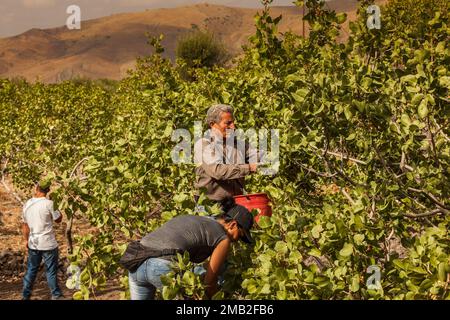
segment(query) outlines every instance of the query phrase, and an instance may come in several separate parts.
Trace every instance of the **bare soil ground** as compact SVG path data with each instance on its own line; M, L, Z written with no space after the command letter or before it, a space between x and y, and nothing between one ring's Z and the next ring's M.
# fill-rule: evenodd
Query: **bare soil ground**
M26 267L26 251L23 238L21 233L22 213L22 206L0 183L0 300L20 300L22 297L22 282ZM65 297L70 299L76 291L68 289L65 284L68 277L66 273L69 262L67 256L67 245L64 233L66 227L66 223L63 218L63 222L59 224L55 224L54 228L59 246L59 268L58 273L59 285ZM51 298L50 291L47 284L44 267L42 264L34 285L33 293L31 298L35 300L47 300ZM95 299L102 300L116 300L120 299L122 291L118 282L113 280L107 282L106 290L96 293ZM78 221L73 224L73 234L84 234L92 231L92 227L87 223L83 223ZM12 189L11 184L7 182L10 189Z

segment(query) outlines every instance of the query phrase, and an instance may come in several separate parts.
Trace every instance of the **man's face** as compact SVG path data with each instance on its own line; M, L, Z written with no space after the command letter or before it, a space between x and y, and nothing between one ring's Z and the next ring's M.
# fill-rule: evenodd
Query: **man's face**
M244 236L244 232L243 231L236 221L232 221L227 224L227 229L226 227L227 234L231 242L236 242Z
M213 123L212 128L218 130L225 139L227 136L227 129L235 129L234 118L232 114L230 113L222 113L221 116L221 121L218 123Z

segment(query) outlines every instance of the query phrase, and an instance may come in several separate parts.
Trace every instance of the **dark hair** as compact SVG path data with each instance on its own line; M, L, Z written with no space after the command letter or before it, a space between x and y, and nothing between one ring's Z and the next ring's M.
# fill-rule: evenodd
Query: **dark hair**
M237 207L238 205L233 197L228 197L226 198L220 202L222 210L222 214L221 212L220 217L221 218L226 222L230 222L237 219L233 219L229 214L232 209Z
M41 188L41 187L38 182L36 185L37 190L42 193L46 194L49 193L50 189L50 187L43 189L45 188Z
M220 204L222 208L223 214L225 214L231 209L236 206L236 203L234 198L232 197L228 197L226 198L220 202Z

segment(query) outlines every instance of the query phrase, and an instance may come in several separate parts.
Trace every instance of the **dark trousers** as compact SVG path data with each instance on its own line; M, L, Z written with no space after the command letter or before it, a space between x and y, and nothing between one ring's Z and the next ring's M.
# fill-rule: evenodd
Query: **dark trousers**
M31 295L34 282L36 278L39 268L40 264L43 258L46 269L46 275L48 284L52 294L52 298L56 298L62 296L62 293L58 285L57 279L58 259L58 248L54 248L56 249L46 251L38 250L28 249L28 253L27 270L23 282L23 291L22 295L24 299L29 299Z

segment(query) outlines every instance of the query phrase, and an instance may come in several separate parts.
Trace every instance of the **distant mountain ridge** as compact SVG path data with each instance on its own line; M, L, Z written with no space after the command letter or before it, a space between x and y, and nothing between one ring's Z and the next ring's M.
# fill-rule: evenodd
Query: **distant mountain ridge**
M120 79L126 75L126 71L133 67L137 57L147 55L151 52L151 48L147 43L145 32L155 35L164 34L163 44L166 57L174 59L177 40L182 34L191 30L193 24L208 28L221 38L229 50L236 54L240 52L241 47L254 32L254 19L257 9L251 9L204 4L166 9L147 10L143 12L118 14L82 22L81 30L68 30L65 26L43 30L33 29L16 36L0 39L0 77L23 77L30 81L38 80L48 83L60 82L74 77ZM301 34L302 30L301 9L296 7L271 7L272 16L283 15L279 31L284 32L289 30ZM350 20L354 19L357 6L357 0L335 0L326 4L331 8L339 12L347 12ZM343 28L348 28L347 21Z

